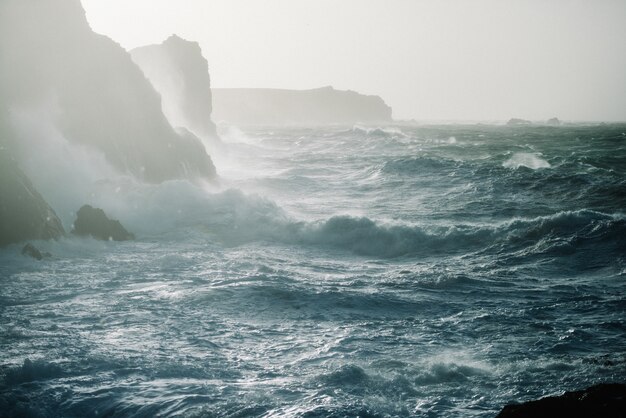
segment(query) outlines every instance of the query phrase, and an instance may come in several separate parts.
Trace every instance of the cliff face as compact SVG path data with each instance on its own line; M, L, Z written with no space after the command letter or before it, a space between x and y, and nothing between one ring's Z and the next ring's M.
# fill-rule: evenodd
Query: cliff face
M330 87L308 90L256 89L213 89L214 120L243 125L316 125L339 124L372 123L385 123L391 121L392 110L380 97L362 95L353 91L344 91L336 90Z
M17 163L4 147L0 147L0 247L9 244L31 239L45 239L58 238L65 234L60 220L56 214L37 191L23 172L19 168Z
M130 51L132 58L139 66L162 98L162 110L172 125L176 127L184 127L199 137L208 139L217 137L215 124L211 121L212 105L212 97L208 64L202 53L198 43L187 41L173 34L161 44L142 47Z
M42 103L53 103L51 110L58 128L69 141L87 145L101 151L112 165L145 181L157 182L169 179L188 177L211 178L215 176L215 169L201 142L196 138L187 135L183 138L176 133L163 114L159 96L150 83L125 50L107 37L95 34L90 28L79 0L1 0L0 5L0 99L8 109L36 106Z

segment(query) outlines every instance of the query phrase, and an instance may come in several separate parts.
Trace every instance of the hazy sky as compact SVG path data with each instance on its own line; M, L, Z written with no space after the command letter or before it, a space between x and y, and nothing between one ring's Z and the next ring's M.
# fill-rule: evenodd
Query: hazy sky
M394 109L394 118L474 120L504 120L514 117L542 120L555 116L567 120L626 120L626 0L294 0L82 0L93 30L109 36L128 49L146 44L159 43L173 33L199 42L208 61L214 87L267 87L304 89L328 85L381 96Z

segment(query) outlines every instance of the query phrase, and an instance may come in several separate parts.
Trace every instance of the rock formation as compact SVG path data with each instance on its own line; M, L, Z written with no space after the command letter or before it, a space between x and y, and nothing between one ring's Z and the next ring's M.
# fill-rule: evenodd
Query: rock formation
M561 125L561 121L558 118L554 117L548 120L547 120L546 124L552 126L559 126Z
M51 254L47 252L43 252L43 253L33 245L31 243L27 243L22 249L21 253L22 255L31 257L37 260L41 260L45 258L51 257Z
M78 211L76 220L73 228L72 233L79 236L91 236L96 239L122 241L134 239L134 235L125 229L118 220L113 220L108 218L103 210L98 208L94 208L89 205L84 205Z
M187 177L214 178L215 169L201 142L196 138L180 138L164 116L158 94L128 53L119 45L107 37L94 33L90 28L79 0L1 0L0 5L0 99L7 108L18 109L46 104L61 133L72 142L83 144L101 151L112 165L143 180L151 182Z
M199 137L207 139L217 138L216 128L211 119L212 107L212 97L207 60L203 57L202 52L198 43L185 40L173 34L161 44L141 47L130 51L133 61L137 63L154 87L161 94L163 111L173 127L184 127Z
M506 125L511 126L527 126L532 124L532 122L524 119L516 118L511 118L507 123Z
M600 384L581 391L567 392L560 396L548 397L520 404L508 404L495 418L548 418L558 417L581 418L597 417L610 418L626 418L626 385L620 384Z
M64 235L64 230L61 222L54 211L46 202L19 167L17 163L0 142L0 246L32 239L45 239L58 238Z
M213 89L213 119L239 125L302 125L309 126L335 124L352 125L356 123L387 123L392 121L392 110L379 96L366 96L353 91L344 91L336 90L330 87L308 90L252 89L235 88L231 89Z

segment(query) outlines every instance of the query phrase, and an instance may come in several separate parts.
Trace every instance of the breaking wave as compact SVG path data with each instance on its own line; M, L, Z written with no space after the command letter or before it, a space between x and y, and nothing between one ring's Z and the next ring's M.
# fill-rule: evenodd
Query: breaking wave
M541 155L534 153L515 153L512 157L503 163L503 167L517 169L523 167L529 168L534 170L542 168L550 168L551 164L544 159L539 156Z
M606 240L617 242L621 233L626 234L626 222L623 214L610 214L589 210L563 211L550 215L531 218L519 218L495 224L414 225L403 223L376 220L366 217L339 215L320 220L304 221L296 220L271 200L255 195L247 195L239 190L231 189L217 193L208 193L203 189L184 180L127 190L124 199L115 204L114 195L120 193L118 189L100 192L97 203L140 235L198 233L229 246L260 241L289 245L295 244L347 250L362 256L388 258L409 255L449 255L467 251L485 251L506 252L529 248L541 252L567 248L571 251L590 242L599 242Z
M387 128L379 127L367 127L358 125L354 125L351 132L358 134L365 134L366 136L379 137L406 137L406 134L403 133L401 129L393 127L385 127Z

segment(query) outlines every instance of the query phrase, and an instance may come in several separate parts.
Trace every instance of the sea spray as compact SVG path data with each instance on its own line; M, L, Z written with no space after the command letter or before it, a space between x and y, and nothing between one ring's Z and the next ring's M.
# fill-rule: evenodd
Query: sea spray
M531 169L549 168L551 167L550 163L543 159L540 155L531 153L515 153L512 157L503 163L503 167L516 169L522 167L530 168Z

